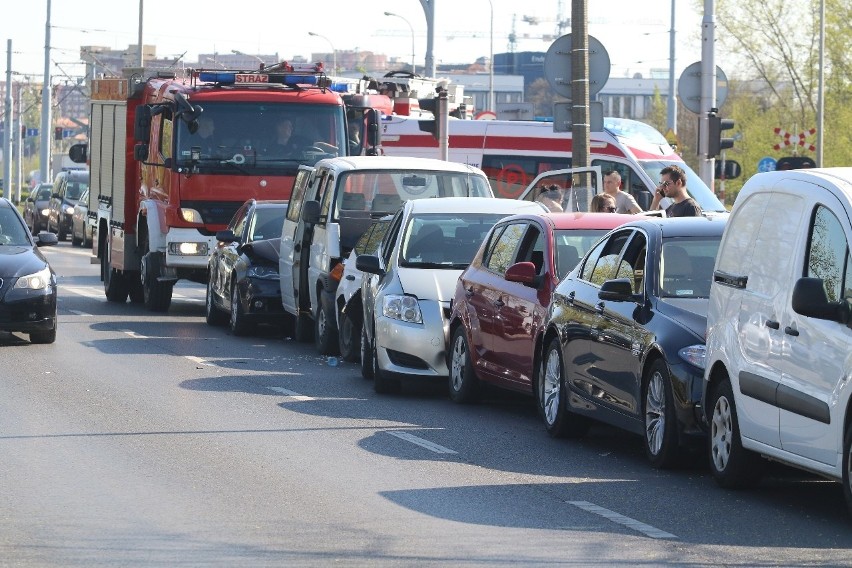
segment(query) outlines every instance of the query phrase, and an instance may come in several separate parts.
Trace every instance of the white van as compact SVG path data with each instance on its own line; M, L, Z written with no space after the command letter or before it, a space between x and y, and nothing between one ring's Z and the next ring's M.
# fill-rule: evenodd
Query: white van
M493 197L487 178L481 170L470 166L431 159L376 156L355 156L320 160L315 166L301 166L295 180L281 235L279 267L280 289L284 310L295 318L295 338L301 341L315 340L318 350L325 355L338 352L338 316L334 300L336 290L343 272L342 260L349 255L354 245L375 219L394 213L408 200L438 197Z
M708 315L706 369L703 403L710 430L710 462L713 475L722 487L739 487L758 482L766 457L841 481L846 501L852 513L852 344L852 222L852 167L760 173L751 178L740 192L727 223L716 261Z
M572 132L553 132L553 122L496 120L463 120L449 119L448 124L450 161L469 164L482 169L488 177L496 197L517 199L536 176L546 171L572 167ZM666 141L665 137L653 127L635 120L605 117L603 131L590 133L590 165L599 167L603 175L612 169L620 173L623 190L630 193L644 210L649 208L663 168L674 164L683 168L687 177L687 191L707 213L725 213L726 209L711 190ZM416 117L392 115L383 117L380 124L382 150L386 156L409 156L435 158L439 156L438 143L430 132L421 130L422 119Z

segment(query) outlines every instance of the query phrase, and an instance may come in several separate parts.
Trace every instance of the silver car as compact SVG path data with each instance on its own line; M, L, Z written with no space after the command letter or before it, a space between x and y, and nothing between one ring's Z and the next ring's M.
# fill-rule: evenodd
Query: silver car
M71 244L75 246L92 247L93 227L88 215L89 189L86 189L74 207L74 211L72 215L71 238Z
M373 378L375 390L381 393L398 391L403 376L445 378L447 374L446 351L450 305L458 277L471 262L485 236L496 222L505 216L526 211L542 212L546 209L538 203L492 198L442 198L409 201L394 217L376 255L359 255L355 266L368 275L363 279L361 291L364 317L361 338L361 368L365 378Z

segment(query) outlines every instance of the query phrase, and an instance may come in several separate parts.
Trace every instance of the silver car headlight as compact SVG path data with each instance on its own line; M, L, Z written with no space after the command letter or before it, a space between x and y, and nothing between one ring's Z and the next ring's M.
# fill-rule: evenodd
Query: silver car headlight
M73 215L74 211L74 207L72 206L67 206L65 210L66 213L70 215Z
M45 288L51 283L51 274L49 268L46 267L40 271L35 273L18 278L13 288L20 289L40 290Z
M677 352L681 359L703 370L706 364L706 346L702 344L698 345L694 345L682 348Z
M279 273L277 268L266 266L250 266L247 271L247 277L268 280L279 280Z
M386 317L399 320L410 323L422 323L422 316L417 298L413 296L397 295L387 295L383 297L383 315Z

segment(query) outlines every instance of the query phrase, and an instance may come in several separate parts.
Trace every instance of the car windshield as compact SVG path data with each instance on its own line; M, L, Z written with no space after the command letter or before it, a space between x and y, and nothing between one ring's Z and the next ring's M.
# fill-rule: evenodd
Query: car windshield
M669 161L665 160L644 160L639 163L651 179L657 184L661 179L661 170L668 166L678 166L683 169L686 174L687 180L687 191L692 198L700 205L703 211L708 212L726 212L725 207L703 181L689 166L682 162Z
M399 263L403 267L463 269L469 265L487 233L505 214L465 213L434 213L415 216L409 220L403 235L402 248Z
M9 207L0 205L0 245L19 246L30 246L30 242L27 236L27 230L14 210Z
M69 180L66 185L65 198L72 201L76 201L79 200L84 191L88 188L88 181L82 180Z
M688 238L680 237L663 240L660 264L659 295L663 298L671 297L684 298L705 298L709 297L716 255L719 247L721 236L706 238Z
M490 197L490 188L486 179L480 175L474 175L462 172L394 170L358 170L343 174L339 187L343 189L338 194L333 219L338 221L342 213L345 217L353 217L352 213L370 212L372 216L394 213L408 200L436 197Z
M52 193L53 185L43 185L38 187L39 188L35 197L36 200L41 201L50 200Z
M203 102L203 112L197 122L197 128L192 133L188 124L182 120L177 120L175 161L177 166L193 166L206 173L280 174L286 172L294 173L300 164L313 165L320 159L346 154L346 140L343 108L335 105L243 102L239 103ZM198 161L193 163L193 148L197 153Z
M586 229L582 230L556 230L555 235L557 276L560 280L566 276L570 271L574 269L579 262L592 247L607 231L603 229Z
M252 231L250 241L278 238L280 238L286 210L286 203L279 206L270 206L258 207L256 210L256 217Z

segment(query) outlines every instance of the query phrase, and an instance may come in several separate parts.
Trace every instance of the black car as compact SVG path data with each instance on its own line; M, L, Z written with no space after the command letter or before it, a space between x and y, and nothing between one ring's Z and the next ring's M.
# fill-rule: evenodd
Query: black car
M726 219L695 218L650 219L632 222L608 233L557 287L549 310L536 392L540 410L551 436L581 437L589 427L589 419L599 420L642 436L649 461L655 467L669 467L677 461L683 447L704 440L704 427L699 411L704 369L705 333L709 293L716 256Z
M219 325L228 322L233 335L245 335L253 330L253 324L262 323L284 325L286 317L281 301L278 265L281 232L287 207L287 201L258 201L252 199L243 204L231 220L227 230L217 232L218 247L212 253L208 267L208 280L206 298L206 321L211 325Z
M52 343L56 340L57 324L57 282L55 273L37 247L43 245L56 244L57 237L50 233L42 233L34 237L15 207L8 199L0 198L0 331L28 333L32 343Z
M53 184L53 193L50 200L49 209L48 230L57 234L60 241L64 241L72 230L72 220L75 206L83 194L89 188L89 170L65 170L58 173Z
M53 184L49 183L43 183L37 185L30 193L24 203L24 207L23 216L26 224L30 229L33 234L48 230L49 204L52 194Z

